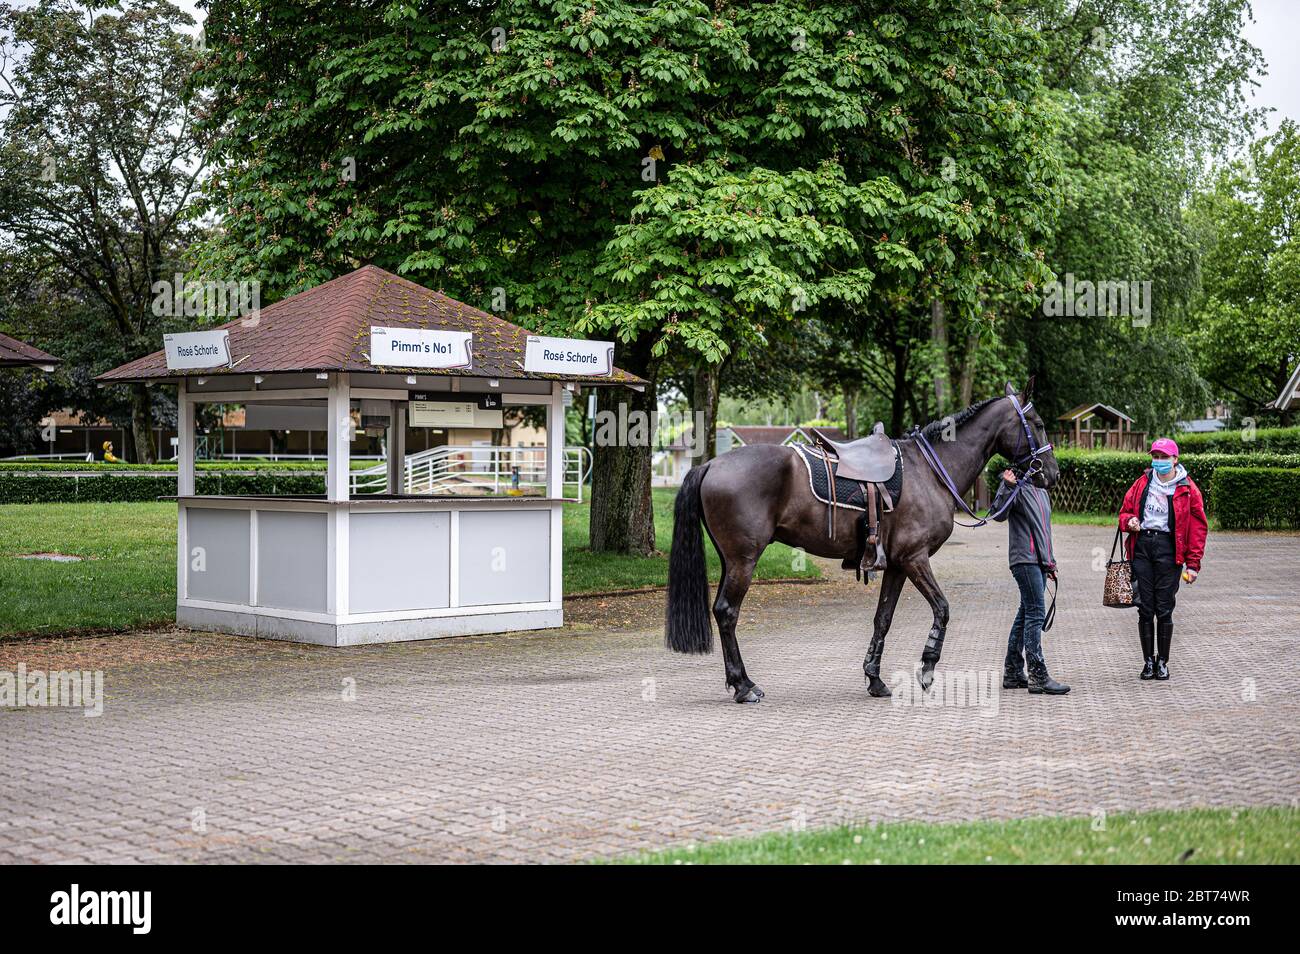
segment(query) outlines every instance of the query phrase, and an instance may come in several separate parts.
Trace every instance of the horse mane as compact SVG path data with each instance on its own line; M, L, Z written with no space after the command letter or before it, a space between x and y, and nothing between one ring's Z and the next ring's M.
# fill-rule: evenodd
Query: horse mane
M994 397L974 403L951 417L952 425L957 428L978 414L986 407L1000 398ZM949 418L942 418L926 424L920 431L928 440L933 440L939 437L941 432L947 425Z

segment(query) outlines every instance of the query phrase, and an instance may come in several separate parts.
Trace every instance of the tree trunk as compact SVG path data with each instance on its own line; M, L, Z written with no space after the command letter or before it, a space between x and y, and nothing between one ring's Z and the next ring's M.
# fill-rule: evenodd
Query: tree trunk
M716 425L720 394L720 367L702 362L694 371L691 401L694 447L700 452L692 457L692 466L698 466L716 457ZM697 424L703 431L695 431Z
M891 417L890 434L898 438L903 433L907 396L907 344L896 338L891 347L893 358L893 392L891 398Z
M152 428L151 397L146 385L141 383L131 385L131 433L136 463L156 463L156 453Z
M843 395L845 422L845 430L847 439L852 440L856 439L858 435L857 405L858 387L846 383L843 387Z
M657 411L656 368L650 356L650 342L633 344L621 357L619 366L648 380L644 393L621 387L600 387L598 394L589 524L591 552L649 555L655 551L655 535L651 493L651 460Z
M975 372L975 360L980 341L979 334L971 333L966 336L965 348L958 377L959 407L966 407L973 403L973 388Z
M941 300L935 299L931 305L931 341L935 351L933 362L934 385L938 417L949 414L951 389L948 359L948 332L945 308Z

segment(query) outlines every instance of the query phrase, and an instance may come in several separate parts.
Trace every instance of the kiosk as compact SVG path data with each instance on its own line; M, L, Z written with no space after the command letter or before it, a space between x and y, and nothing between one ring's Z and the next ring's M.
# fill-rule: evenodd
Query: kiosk
M370 265L211 331L167 336L166 348L99 376L104 384L139 382L177 386L178 475L177 621L192 628L338 646L562 626L562 541L564 389L580 385L643 387L646 382L613 366L611 343L534 337L526 330ZM418 413L453 420L511 406L532 405L545 412L547 481L544 496L475 497L406 493L404 438L412 395L418 395ZM195 408L201 403L264 405L264 412L283 408L327 434L326 493L318 496L212 496L195 494ZM349 448L358 418L387 428L388 480L384 493L351 494Z

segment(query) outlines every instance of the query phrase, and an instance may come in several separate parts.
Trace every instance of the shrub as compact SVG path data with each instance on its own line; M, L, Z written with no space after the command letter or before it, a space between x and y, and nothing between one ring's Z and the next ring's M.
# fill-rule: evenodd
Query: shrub
M1219 525L1225 529L1300 529L1300 470L1266 467L1223 466L1215 470L1210 496Z
M177 480L174 474L142 473L92 474L62 473L17 473L0 471L0 503L77 502L116 502L149 501L176 494ZM196 476L196 492L200 494L225 495L289 495L324 494L324 476L318 473L201 473Z
M1217 432L1173 435L1182 452L1188 454L1214 453L1237 454L1300 453L1300 427L1276 428L1263 428L1256 430L1249 441L1244 439L1242 429L1228 429Z
M0 472L119 473L175 473L177 465L174 461L164 461L151 464L110 463L99 461L0 461ZM282 471L324 472L327 467L326 461L270 461L258 460L224 461L197 461L197 471L261 471L265 470ZM353 461L352 467L375 466L376 461Z
M1055 454L1061 470L1060 480L1051 492L1053 507L1061 512L1117 513L1127 489L1149 463L1149 456L1144 453L1064 449ZM1182 459L1192 478L1206 496L1208 510L1213 513L1213 506L1209 501L1209 490L1216 470L1224 466L1282 468L1300 468L1300 454L1221 454L1188 452ZM1000 472L1008 465L1000 456L990 463L986 476L991 488L996 488Z

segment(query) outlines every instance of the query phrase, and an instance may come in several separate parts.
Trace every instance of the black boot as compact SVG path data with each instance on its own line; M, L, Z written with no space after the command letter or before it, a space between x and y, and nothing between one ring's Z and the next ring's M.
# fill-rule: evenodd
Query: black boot
M1156 663L1154 679L1161 681L1169 680L1168 661L1172 637L1172 619L1162 619L1157 622L1157 634L1158 656Z
M1045 669L1040 672L1031 672L1028 681L1028 693L1033 694L1064 695L1070 691L1070 687L1051 678Z
M1003 689L1026 689L1029 684L1026 676L1023 671L1017 673L1010 670L1004 670Z
M1155 653L1155 625L1153 619L1144 619L1139 616L1139 635L1144 661L1144 665L1139 678L1145 680L1151 680L1154 676L1156 666Z

